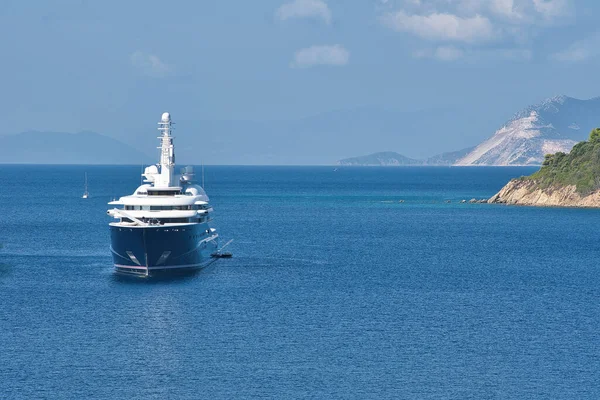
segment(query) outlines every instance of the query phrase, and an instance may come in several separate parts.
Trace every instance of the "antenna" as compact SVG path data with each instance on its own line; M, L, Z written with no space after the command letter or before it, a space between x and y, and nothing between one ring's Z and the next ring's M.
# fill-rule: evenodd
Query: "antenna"
M204 190L205 185L204 170L204 165L203 160L201 165L202 167L202 187Z

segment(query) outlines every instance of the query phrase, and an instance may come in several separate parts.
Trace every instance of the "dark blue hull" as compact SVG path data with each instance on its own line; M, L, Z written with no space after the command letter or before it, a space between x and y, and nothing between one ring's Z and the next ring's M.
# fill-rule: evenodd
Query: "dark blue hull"
M215 260L210 256L218 249L218 235L210 229L207 223L201 224L188 224L172 226L138 226L130 227L114 225L110 225L111 237L111 249L115 267L118 272L146 276L170 271L174 272L189 269L205 267Z

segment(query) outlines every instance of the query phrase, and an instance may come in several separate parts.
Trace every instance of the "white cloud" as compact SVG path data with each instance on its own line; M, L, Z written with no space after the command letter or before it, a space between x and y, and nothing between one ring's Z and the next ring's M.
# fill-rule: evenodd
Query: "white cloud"
M575 42L565 49L550 56L552 60L568 63L573 63L582 62L596 56L600 53L600 33L584 40Z
M574 23L575 7L575 0L391 0L379 7L380 22L395 31L414 36L422 40L416 40L417 48L430 48L413 53L414 57L435 59L449 61L461 58L466 61L487 60L509 60L521 62L530 61L533 57L532 46L537 42L533 39L558 26L564 26ZM582 60L589 57L590 47L575 46L552 57L557 60L576 59ZM430 42L429 46L423 42Z
M534 7L537 12L541 14L547 19L552 19L558 17L565 16L569 14L571 10L571 4L570 0L532 0Z
M331 23L332 15L331 11L326 3L321 0L295 0L291 2L284 4L277 9L276 13L276 17L283 21L292 18L311 18L322 19L325 23L329 24Z
M434 13L427 15L409 15L402 11L398 11L394 13L388 13L382 17L383 22L389 27L397 31L407 32L428 40L453 41L457 41L469 43L490 41L494 36L494 29L489 19L478 14L471 17L461 17L453 14L443 13Z
M460 59L466 62L491 61L529 61L533 58L530 50L521 48L477 49L463 49L452 46L440 46L434 49L428 48L419 50L413 53L413 58L424 59L433 59L446 62L456 61Z
M313 46L297 51L294 56L294 59L291 65L292 67L305 68L319 65L342 66L347 65L351 53L342 46L337 44L330 46L325 45L321 46Z
M588 48L577 46L573 46L563 51L555 53L550 57L556 61L567 62L579 62L584 61L591 57L592 53Z
M561 17L569 17L574 9L574 0L429 0L425 1L413 0L396 0L392 6L391 1L388 10L393 7L398 7L408 14L424 15L437 14L452 14L464 18L480 15L492 20L492 22L502 25L507 23L514 24L542 24L547 27L549 22L555 22Z
M517 5L514 0L492 0L490 6L491 11L496 14L500 16L515 22L522 21L524 20L524 16L522 12L518 9Z
M455 6L455 11L459 14L465 14L467 15L480 13L486 9L485 4L491 0L488 0L485 2L481 0L458 0L453 2L441 0L435 3L442 3L440 4L436 4L437 7L441 7L445 3L449 5L454 4ZM452 9L452 7L449 8Z
M138 50L130 55L130 61L133 66L139 70L143 74L147 76L156 77L163 77L167 75L171 72L172 68L168 65L163 62L158 56L152 54L148 54Z

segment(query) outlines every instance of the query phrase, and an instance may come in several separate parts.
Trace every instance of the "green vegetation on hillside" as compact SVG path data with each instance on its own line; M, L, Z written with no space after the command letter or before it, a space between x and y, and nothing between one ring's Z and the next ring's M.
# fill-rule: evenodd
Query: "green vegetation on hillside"
M600 128L595 128L590 134L589 140L579 143L574 146L569 154L561 152L546 155L544 161L540 170L525 179L534 179L542 187L576 185L577 191L583 194L587 194L595 190L600 189Z

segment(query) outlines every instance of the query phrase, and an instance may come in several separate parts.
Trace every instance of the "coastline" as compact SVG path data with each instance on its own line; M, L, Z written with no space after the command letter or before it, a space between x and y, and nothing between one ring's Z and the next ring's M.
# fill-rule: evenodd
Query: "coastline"
M526 206L549 207L591 208L600 208L600 191L595 191L585 195L577 192L575 184L561 187L554 187L540 188L538 181L527 179L513 179L507 184L496 194L486 201L491 204L521 205Z

